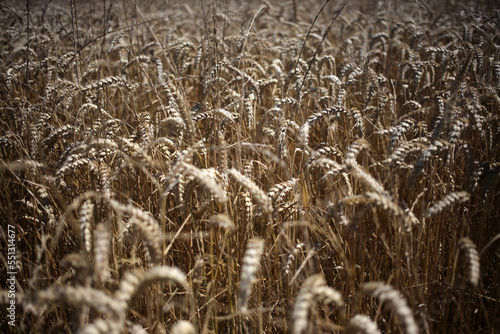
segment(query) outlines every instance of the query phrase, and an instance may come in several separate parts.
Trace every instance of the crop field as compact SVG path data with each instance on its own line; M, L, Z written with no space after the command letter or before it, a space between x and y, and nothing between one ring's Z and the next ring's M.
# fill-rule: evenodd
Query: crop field
M500 5L495 1L248 0L124 1L1 1L0 7L0 333L142 334L147 333L304 333L500 333Z

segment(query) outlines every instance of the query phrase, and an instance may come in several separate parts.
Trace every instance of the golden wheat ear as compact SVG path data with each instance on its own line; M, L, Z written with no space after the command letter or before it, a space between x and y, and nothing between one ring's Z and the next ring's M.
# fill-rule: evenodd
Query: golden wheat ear
M442 199L438 201L435 205L428 210L426 218L429 219L452 207L453 205L466 202L470 199L470 194L465 191L460 191L458 192L454 192L449 194Z
M370 317L363 315L356 315L351 319L346 327L345 334L379 334L381 333L376 324Z
M64 302L75 305L83 305L88 306L96 310L100 314L104 315L111 321L119 322L124 319L124 317L122 305L113 298L102 291L93 288L80 286L76 287L66 286L55 286L41 291L36 295L37 305L44 305Z
M183 320L179 320L174 326L173 325L170 331L171 334L196 334L196 330L194 326L188 321Z
M118 334L122 332L124 326L120 322L109 319L98 319L94 322L84 327L76 332L76 334Z
M249 192L252 197L261 207L265 214L269 215L273 213L273 209L270 197L252 181L243 175L238 171L233 168L229 170L229 173L236 182L242 186Z
M480 260L476 245L474 243L470 238L464 237L459 240L459 246L465 257L466 263L467 278L472 287L476 288L478 286L480 277Z
M148 213L139 208L132 205L124 205L115 200L111 199L109 202L111 207L118 213L130 216L129 217L129 223L137 230L144 241L146 248L146 254L152 263L159 263L162 256L161 243L161 233L158 222Z
M94 205L90 199L86 199L83 203L80 209L79 216L79 225L81 234L81 238L84 250L89 254L91 253L92 244L91 225L93 219L94 211Z
M321 275L317 274L307 278L304 283L295 302L292 314L293 323L292 332L294 334L301 334L307 329L309 324L308 317L309 312L316 302L333 303L338 311L340 315L343 319L345 311L345 304L341 293L333 288L326 286L325 278Z
M224 189L215 181L212 173L210 173L210 170L204 169L200 169L190 164L182 163L182 168L186 174L192 176L210 192L219 203L224 204L228 202L228 198Z
M248 310L248 303L251 293L252 284L253 284L256 277L256 274L259 267L261 258L264 248L264 240L258 238L254 238L248 241L246 251L243 260L240 285L238 297L238 306L241 312L246 313Z
M233 221L228 215L224 214L218 214L211 216L209 219L210 224L214 226L219 226L220 228L225 229L232 231L236 230L236 227Z
M386 303L391 311L391 312L395 314L404 333L409 334L418 334L419 330L415 321L412 311L405 300L398 291L391 286L380 282L369 282L364 285L362 290L365 295L371 296L377 299L382 303Z
M119 289L116 294L116 299L125 311L133 297L149 284L156 282L160 282L164 281L174 283L180 285L190 294L191 290L184 272L174 267L164 266L157 266L150 270L151 271L136 270L127 273L121 281Z
M104 224L97 224L94 234L95 245L94 252L94 269L97 280L101 282L107 282L110 278L110 274L108 262L111 243L111 235L110 233Z
M324 285L325 281L323 277L319 275L315 275L307 278L299 292L299 294L295 302L293 311L292 316L293 321L292 334L301 334L308 326L308 316L309 310L313 304L313 300L314 296L313 291L316 288Z

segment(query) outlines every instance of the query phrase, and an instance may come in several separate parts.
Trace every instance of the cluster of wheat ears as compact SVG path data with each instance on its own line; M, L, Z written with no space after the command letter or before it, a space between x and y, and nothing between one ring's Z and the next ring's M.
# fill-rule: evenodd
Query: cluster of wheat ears
M4 332L35 333L400 333L492 333L500 329L500 144L500 12L494 1L432 3L428 1L223 1L70 1L0 4L0 109L0 192L1 250L7 241L6 225L16 228L16 328L8 324L5 315L0 320ZM12 300L2 287L0 301L6 305ZM1 251L2 274L5 278L6 252Z

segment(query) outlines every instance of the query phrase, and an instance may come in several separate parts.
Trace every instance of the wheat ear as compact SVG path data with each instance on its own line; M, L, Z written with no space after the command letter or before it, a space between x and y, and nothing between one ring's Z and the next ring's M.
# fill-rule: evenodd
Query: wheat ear
M77 305L85 305L93 308L100 313L108 316L112 319L121 319L123 314L121 306L117 301L99 290L88 287L79 286L75 287L67 286L60 286L56 287L52 287L39 292L37 296L37 305L45 305L49 303L55 303L65 302Z
M121 281L119 289L116 294L116 299L124 310L126 310L134 295L139 292L150 283L158 281L168 281L182 286L186 291L190 292L190 288L185 273L175 267L163 266L157 266L147 272L138 269L127 273Z
M429 208L426 218L428 219L442 212L446 209L452 206L457 203L463 203L469 200L470 196L466 191L460 191L458 192L454 192L446 196L442 199L437 202L433 207Z
M295 302L293 311L292 316L293 321L292 334L300 334L307 328L308 324L308 314L309 310L313 304L314 300L314 289L325 285L325 280L323 276L319 275L315 275L306 279L303 285Z
M98 319L91 324L80 329L75 334L117 334L121 333L123 328L122 323L111 319Z
M110 246L111 236L104 224L98 224L95 230L94 235L95 242L94 255L94 259L95 263L94 267L96 276L99 281L104 282L110 278L110 274L108 266L108 259Z
M188 321L184 320L180 320L172 327L170 333L173 334L196 334L196 330L194 326Z
M351 319L346 327L345 334L380 334L378 327L375 322L372 321L370 317L363 315L356 315Z
M242 268L241 273L241 279L238 297L238 303L240 311L244 313L248 312L248 302L251 292L251 288L253 283L255 279L256 274L259 267L261 258L264 248L264 240L258 238L254 238L248 241L246 251L243 260Z
M419 330L414 319L412 312L405 299L401 296L399 292L391 286L380 282L368 282L363 287L363 293L378 299L382 303L387 303L390 309L397 317L404 333L411 334L418 334Z
M186 173L192 176L206 188L214 197L219 203L223 204L227 203L228 199L226 193L222 187L214 180L213 175L209 173L206 169L200 169L192 165L187 163L181 162L182 166L181 167Z
M264 213L269 215L273 213L273 208L269 196L252 181L240 173L240 172L233 168L229 169L229 173L233 178L233 179L247 190L255 201L260 205L264 212Z
M130 216L129 221L139 232L139 233L144 240L145 245L147 248L147 254L153 263L158 263L160 260L162 255L161 246L161 232L158 224L152 216L137 207L130 205L124 205L115 200L111 199L109 203L114 210Z
M79 216L79 224L81 232L82 238L81 237L84 247L85 251L90 254L92 246L91 225L92 218L94 213L94 206L91 199L86 199L83 203L80 209Z
M474 288L478 286L480 275L480 264L479 255L476 246L470 238L464 237L459 240L460 249L464 253L466 261L466 266L468 281Z
M211 225L215 225L228 230L233 231L237 228L236 227L233 221L228 215L224 214L215 214L217 215L212 215L209 220L209 221Z

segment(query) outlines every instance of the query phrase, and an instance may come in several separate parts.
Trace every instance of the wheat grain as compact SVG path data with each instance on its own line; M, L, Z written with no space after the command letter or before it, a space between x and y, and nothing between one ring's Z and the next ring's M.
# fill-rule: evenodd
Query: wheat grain
M296 178L291 178L293 179L274 185L267 193L267 194L271 199L273 203L278 202L286 195L286 193L290 192L300 179Z
M415 125L415 121L412 119L404 119L399 123L395 126L388 130L391 134L391 137L389 143L388 151L392 153L392 148L400 139L404 134L412 129Z
M115 76L111 76L104 78L92 84L86 86L81 89L82 93L93 90L100 90L107 87L114 86L122 86L126 88L127 90L131 91L133 88L127 81L119 77Z

